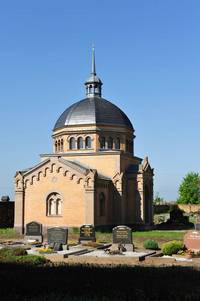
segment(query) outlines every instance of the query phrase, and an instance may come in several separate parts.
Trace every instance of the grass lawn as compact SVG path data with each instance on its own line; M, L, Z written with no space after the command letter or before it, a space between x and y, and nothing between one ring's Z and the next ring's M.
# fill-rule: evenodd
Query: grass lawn
M14 228L0 228L0 239L16 239L21 237L19 233L18 234Z

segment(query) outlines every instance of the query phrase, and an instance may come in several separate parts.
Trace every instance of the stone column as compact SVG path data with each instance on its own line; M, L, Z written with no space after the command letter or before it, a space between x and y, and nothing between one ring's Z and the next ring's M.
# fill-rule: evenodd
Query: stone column
M23 179L21 174L18 174L15 179L15 201L14 220L14 228L21 234L25 233L24 232L24 188Z
M94 225L95 222L94 217L94 206L95 196L95 192L94 190L90 190L86 189L85 192L85 224L90 224Z

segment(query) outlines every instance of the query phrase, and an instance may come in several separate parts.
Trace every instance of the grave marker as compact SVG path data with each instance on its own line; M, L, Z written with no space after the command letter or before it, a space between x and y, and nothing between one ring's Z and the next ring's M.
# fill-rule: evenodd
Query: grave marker
M122 250L124 248L128 251L133 251L134 249L132 238L132 232L131 228L130 228L126 226L120 225L122 226L115 226L117 227L113 228L112 234L113 232L113 243L112 248L118 248L121 246Z
M43 239L42 234L42 224L41 224L37 222L33 221L31 222L26 224L26 228L25 237L26 240L35 240L41 242L42 242Z
M95 233L95 229L93 225L84 225L80 227L80 232L79 243L85 241L83 242L87 241L91 241L95 242L96 240Z
M47 229L47 236L48 244L52 246L53 247L55 251L62 250L62 245L67 245L68 237L68 229L66 228L56 227L51 228Z

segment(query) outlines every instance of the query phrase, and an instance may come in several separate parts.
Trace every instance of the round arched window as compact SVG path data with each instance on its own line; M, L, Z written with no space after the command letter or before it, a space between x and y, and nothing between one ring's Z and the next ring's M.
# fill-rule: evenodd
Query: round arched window
M73 137L71 137L69 143L69 148L71 149L75 149L76 147L75 138Z
M81 137L79 137L77 141L77 148L79 149L83 149L83 138Z
M54 216L61 215L62 213L62 199L59 193L54 192L56 193L52 193L47 197L46 204L46 215L49 216Z
M85 142L85 146L87 149L92 147L91 143L92 145L91 137L87 136L89 137L86 137Z

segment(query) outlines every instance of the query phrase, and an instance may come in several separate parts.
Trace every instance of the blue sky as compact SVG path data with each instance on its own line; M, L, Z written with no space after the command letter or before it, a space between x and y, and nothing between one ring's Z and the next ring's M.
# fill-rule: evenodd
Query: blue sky
M0 177L0 195L8 194L13 198L13 178L16 171L36 164L39 160L38 154L52 152L51 136L54 123L65 108L85 96L84 83L90 72L91 60L91 44L95 43L96 51L97 71L103 82L103 96L117 105L129 116L133 123L136 135L135 144L135 155L142 157L148 155L152 166L155 170L155 179L154 190L167 200L176 200L179 183L188 171L199 172L200 156L199 118L200 114L200 4L199 0L137 0L65 1L38 0L26 1L0 1L0 110L1 132Z

